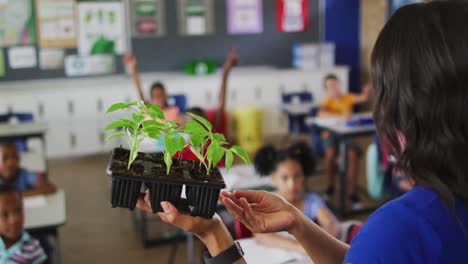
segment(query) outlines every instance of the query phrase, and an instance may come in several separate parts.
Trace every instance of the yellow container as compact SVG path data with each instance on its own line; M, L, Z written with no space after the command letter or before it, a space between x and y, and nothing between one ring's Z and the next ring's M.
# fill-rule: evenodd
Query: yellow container
M250 154L254 153L262 146L263 142L263 110L258 108L250 107L243 108L235 109L236 126L236 130L237 142L243 149Z

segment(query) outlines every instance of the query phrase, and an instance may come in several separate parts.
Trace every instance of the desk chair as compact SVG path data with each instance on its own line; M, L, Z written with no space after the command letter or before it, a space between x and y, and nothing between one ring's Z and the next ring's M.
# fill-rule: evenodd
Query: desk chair
M8 123L13 121L17 121L21 123L33 122L34 118L32 113L26 113L16 112L18 113L13 112L9 112L5 114L0 114L0 123ZM27 151L27 144L26 140L20 139L19 139L15 141L17 145L18 151L23 152Z
M296 135L302 133L306 133L309 131L307 126L305 123L305 119L310 113L313 107L313 101L314 99L312 93L307 91L300 92L282 93L281 99L282 101L282 108L286 113L288 117L289 128L289 132Z

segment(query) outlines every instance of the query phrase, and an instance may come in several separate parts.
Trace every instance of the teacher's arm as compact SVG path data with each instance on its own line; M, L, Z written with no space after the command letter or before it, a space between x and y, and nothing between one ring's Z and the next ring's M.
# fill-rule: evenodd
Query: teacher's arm
M266 191L237 191L232 194L227 192L223 192L220 199L229 211L248 228L255 233L266 233L282 231L287 231L295 237L315 263L343 263L344 258L349 248L349 246L335 238L306 217L303 213L280 196Z
M174 205L168 202L162 202L161 205L164 211L163 213L158 213L159 217L166 223L171 224L195 235L205 244L211 256L217 256L234 245L234 240L219 216L215 214L212 219L207 219L199 217L192 217L192 216L180 213ZM147 212L152 213L151 205L149 200L149 196L147 193L144 198L140 197L137 203L137 208ZM237 261L233 264L246 264L245 260L242 258Z

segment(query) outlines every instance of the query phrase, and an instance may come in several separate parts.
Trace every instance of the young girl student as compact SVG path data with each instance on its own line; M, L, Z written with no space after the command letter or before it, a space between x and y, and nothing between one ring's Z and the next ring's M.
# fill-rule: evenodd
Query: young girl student
M235 217L255 233L287 231L297 239L315 263L385 263L437 264L466 263L468 259L468 114L466 107L468 100L468 32L466 28L468 21L468 3L460 1L433 1L426 3L406 5L395 12L380 33L372 53L372 78L376 96L375 115L379 132L388 138L397 159L397 168L415 181L416 186L402 196L384 205L371 215L350 245L341 242L319 227L299 210L279 195L263 191L238 191L232 193L222 192L220 199ZM182 214L171 203L162 202L164 213L160 213L161 219L195 234L208 247L210 263L245 263L242 252L234 242L229 232L218 217L209 220ZM151 204L140 199L137 206L144 210L151 210Z
M257 171L260 175L271 175L272 181L276 189L276 193L283 197L290 203L303 212L307 217L315 222L333 236L343 241L348 241L347 235L352 225L344 222L343 227L318 194L309 192L305 192L305 183L306 177L312 174L315 166L314 161L314 157L308 145L304 143L296 143L285 149L278 150L274 147L270 145L261 148L256 154L254 158L254 164ZM304 249L295 239L278 234L254 234L255 239L260 243L272 247L277 247L295 251L305 253Z

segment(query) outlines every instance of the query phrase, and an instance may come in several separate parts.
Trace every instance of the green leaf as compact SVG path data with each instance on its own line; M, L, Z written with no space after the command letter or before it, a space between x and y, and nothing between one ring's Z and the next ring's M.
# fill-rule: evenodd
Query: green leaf
M201 134L209 134L209 131L203 126L198 122L194 120L189 120L185 125L185 127L184 132L188 134L196 134L194 133Z
M106 114L109 113L122 109L128 108L127 104L122 102L118 102L120 103L116 103L110 106L106 112Z
M154 120L146 120L142 122L143 127L147 127L154 126L160 127L161 129L165 126L159 122L158 122Z
M131 128L135 130L136 125L133 121L126 119L122 119L115 121L110 124L104 128L104 131L106 131L117 128Z
M235 145L230 148L230 150L242 159L248 165L250 165L251 162L249 157L247 153L246 153L244 149L243 149L239 146Z
M152 139L159 140L160 140L160 134L158 133L147 133L146 136Z
M234 158L232 152L229 150L226 151L225 163L226 171L229 172L229 170L232 166Z
M174 136L167 134L164 137L164 142L166 150L171 156L180 151L184 148L185 144L185 141L183 137L179 136Z
M203 142L206 137L200 134L195 133L190 135L190 144L196 149L197 149L201 146Z
M125 133L123 131L119 131L119 132L113 134L107 137L105 141L108 141L117 137L124 136L125 136Z
M219 141L221 143L227 143L225 138L223 134L218 133L214 133L216 134L213 134L213 139Z
M162 109L160 107L153 104L151 104L147 105L147 107L150 111L148 112L150 116L154 119L165 119L164 113Z
M166 170L166 174L169 174L170 172L170 171L172 164L173 160L172 162L172 156L167 150L164 154L164 161L166 165L167 169Z
M160 127L154 126L148 126L150 127L145 127L141 129L141 132L148 134L158 134L160 133L162 129Z
M204 126L210 131L212 130L212 126L210 122L204 118L200 116L190 113L187 113L188 115L192 117L199 122Z
M204 159L203 155L199 152L192 146L190 146L190 149L193 154L197 157L200 162L204 163Z
M212 165L213 168L217 166L217 165L224 155L225 151L226 150L213 142L211 143L207 150L207 156L208 160Z
M145 117L141 115L138 113L134 113L133 112L132 117L135 123L137 123L137 124L143 121Z

